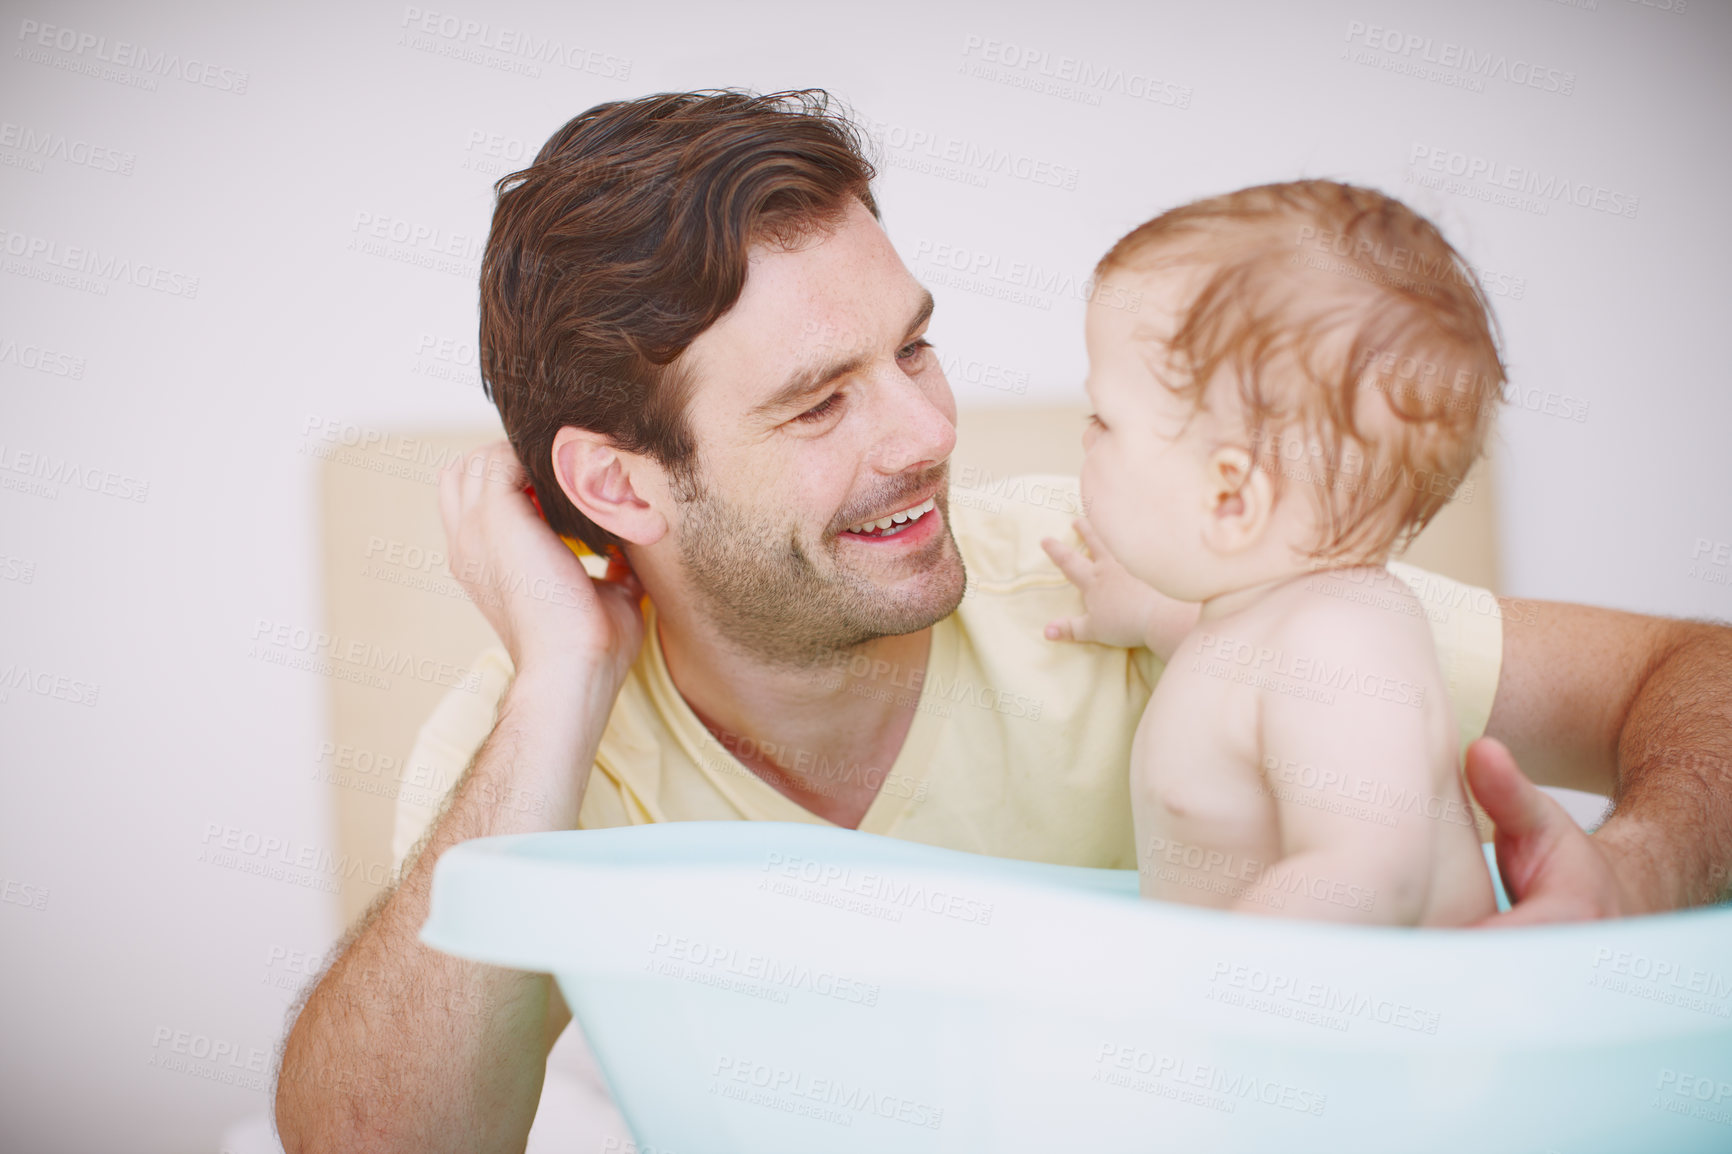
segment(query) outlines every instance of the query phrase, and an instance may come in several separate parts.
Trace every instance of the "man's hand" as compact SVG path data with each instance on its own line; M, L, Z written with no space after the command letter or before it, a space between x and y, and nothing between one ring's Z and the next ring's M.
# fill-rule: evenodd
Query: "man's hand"
M1593 859L1616 866L1617 892L1634 899L1620 913L1657 912L1725 900L1732 871L1732 628L1715 623L1673 620L1586 606L1501 599L1503 654L1496 695L1484 733L1501 741L1533 781L1610 796L1615 807L1591 839L1557 824L1558 834L1535 842L1545 848L1544 890L1551 891L1558 862L1577 855L1571 870L1585 869ZM1491 814L1501 827L1536 807L1517 805L1508 818ZM1594 908L1606 907L1608 890L1600 886ZM1529 823L1542 828L1555 824L1541 815Z
M500 440L447 465L440 476L440 506L452 572L503 642L519 675L527 667L582 667L604 671L615 687L622 683L643 641L642 586L623 560L612 558L604 579L592 579L577 557L538 514L525 490L527 476L508 441Z
M1047 639L1099 643L1123 648L1148 647L1165 661L1197 619L1199 606L1172 600L1130 574L1108 549L1084 517L1073 522L1087 550L1087 556L1054 538L1042 538L1042 548L1083 596L1085 611L1081 616L1056 619L1044 628Z
M1496 739L1482 738L1468 746L1465 773L1473 794L1496 825L1495 847L1499 870L1512 908L1481 921L1476 928L1495 928L1618 917L1651 912L1622 882L1608 847L1582 830L1567 812L1523 775L1509 751Z

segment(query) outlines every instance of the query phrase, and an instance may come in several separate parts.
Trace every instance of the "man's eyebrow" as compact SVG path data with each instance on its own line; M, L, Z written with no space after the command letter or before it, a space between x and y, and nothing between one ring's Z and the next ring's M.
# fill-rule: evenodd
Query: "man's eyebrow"
M923 288L921 302L905 331L905 339L910 337L929 321L934 311L935 301L930 291Z
M837 378L856 371L870 359L863 352L855 354L796 371L771 397L753 408L752 415L756 416L791 407L826 387ZM904 342L928 322L934 310L935 301L929 290L922 289L921 301L905 330Z

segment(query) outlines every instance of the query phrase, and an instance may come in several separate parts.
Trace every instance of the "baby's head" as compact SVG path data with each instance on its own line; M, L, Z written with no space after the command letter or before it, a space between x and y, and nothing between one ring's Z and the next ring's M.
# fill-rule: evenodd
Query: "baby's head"
M1094 405L1081 484L1090 521L1127 570L1171 596L1197 602L1324 565L1378 564L1405 546L1449 500L1482 450L1505 378L1491 311L1472 271L1433 225L1396 200L1374 191L1326 180L1253 187L1173 209L1129 232L1100 260L1088 313L1089 393Z

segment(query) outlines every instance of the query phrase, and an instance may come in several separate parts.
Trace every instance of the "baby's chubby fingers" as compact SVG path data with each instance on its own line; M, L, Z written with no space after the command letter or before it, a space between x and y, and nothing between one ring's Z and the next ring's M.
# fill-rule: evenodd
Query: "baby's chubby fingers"
M1086 630L1086 617L1064 617L1049 622L1044 629L1044 635L1048 640L1076 642L1086 640L1083 635Z
M1093 527L1084 516L1075 519L1073 523L1079 536L1092 557L1097 560L1110 556L1110 551L1106 547Z
M1094 583L1093 563L1071 546L1052 537L1041 539L1043 549L1074 586L1086 593ZM1082 616L1057 618L1044 627L1044 635L1048 640L1077 642L1088 639L1087 624L1088 620L1086 614Z
M1080 589L1086 589L1092 581L1092 570L1090 561L1076 550L1055 538L1046 537L1041 539L1041 545L1047 554L1070 581Z

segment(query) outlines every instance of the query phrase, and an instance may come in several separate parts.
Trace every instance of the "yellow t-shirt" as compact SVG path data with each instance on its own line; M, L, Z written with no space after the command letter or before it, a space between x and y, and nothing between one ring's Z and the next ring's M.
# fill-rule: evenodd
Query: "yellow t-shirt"
M1078 544L1071 522L1082 508L1075 478L1022 477L982 490L954 489L949 503L952 528L967 570L967 592L957 611L935 624L925 678L891 675L867 682L861 690L920 696L905 743L858 828L863 831L1002 857L1095 867L1136 868L1127 775L1131 740L1162 664L1150 650L1047 641L1042 629L1049 620L1082 612L1080 596L1038 544L1045 535ZM599 748L579 818L579 829L668 821L743 819L831 824L780 794L733 757L696 717L670 680L650 606L644 646L622 689ZM1409 566L1391 564L1425 605L1464 745L1482 733L1491 709L1501 661L1501 620L1492 594ZM448 692L421 729L406 770L443 794L465 769L492 729L513 669L504 648L495 646L479 657L480 692ZM392 852L400 863L431 823L436 809L406 790L399 798Z

